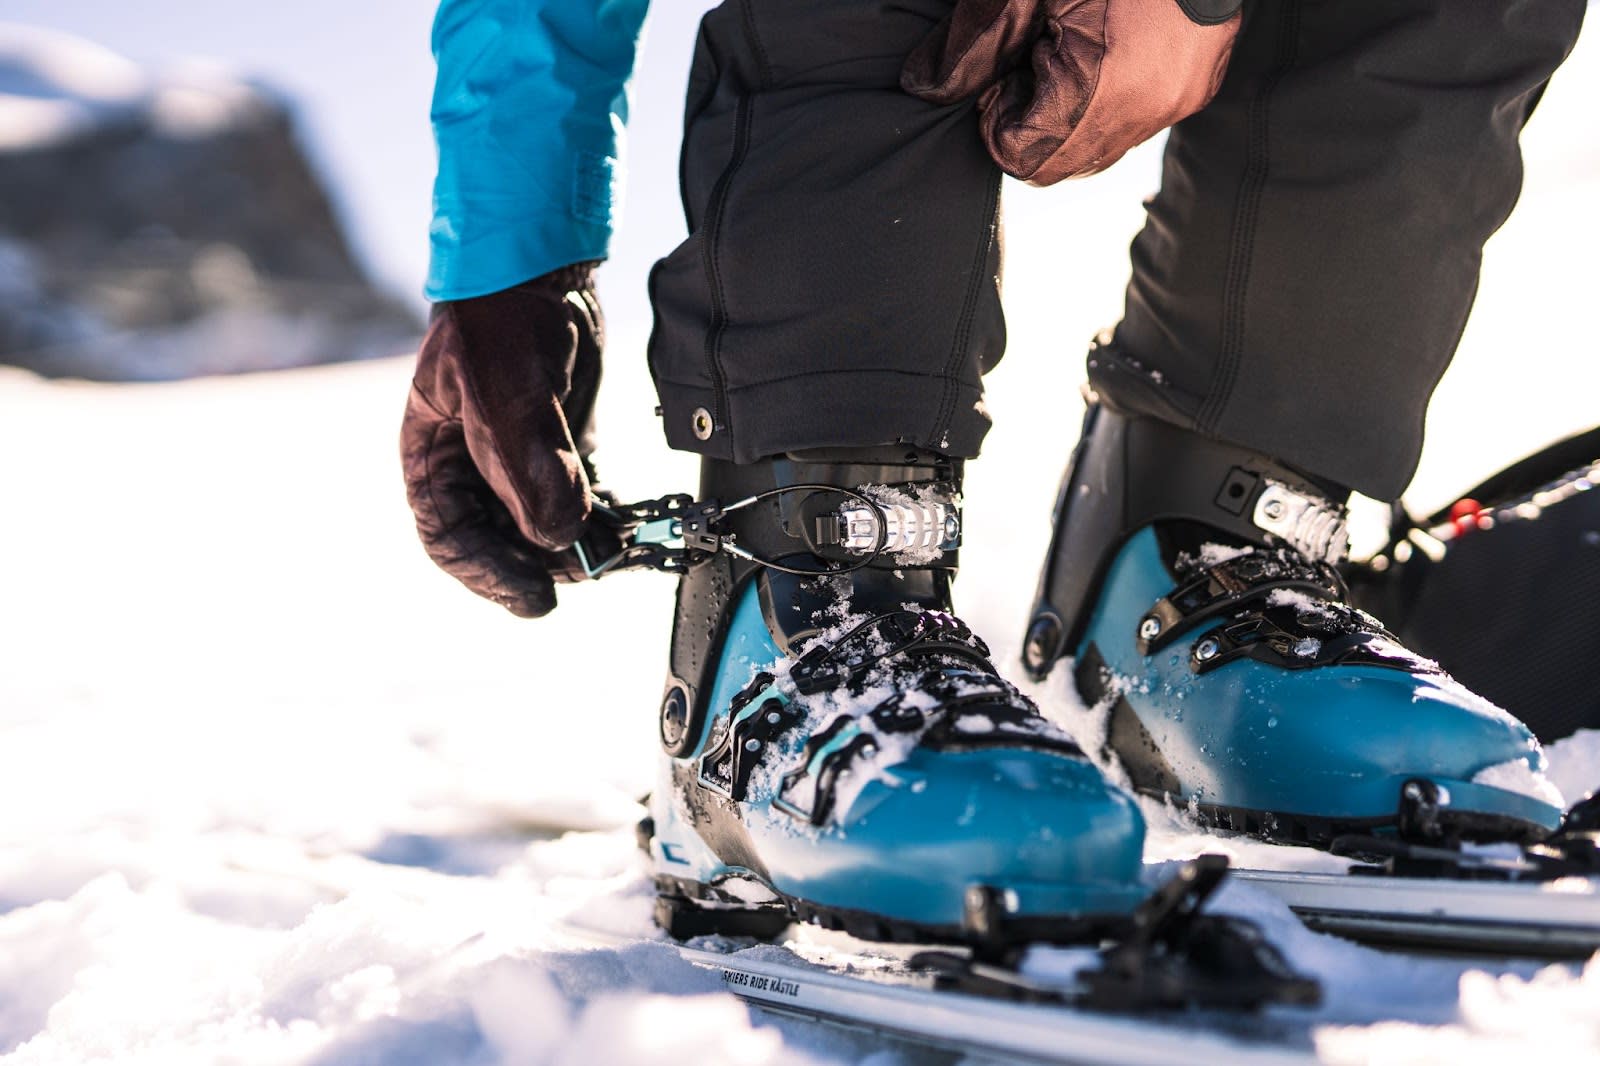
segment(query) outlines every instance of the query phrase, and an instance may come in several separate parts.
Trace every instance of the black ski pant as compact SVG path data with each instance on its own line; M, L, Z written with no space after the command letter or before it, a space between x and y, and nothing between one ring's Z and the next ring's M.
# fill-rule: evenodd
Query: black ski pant
M1483 243L1507 218L1521 187L1520 131L1552 73L1576 41L1584 0L1246 0L1244 25L1224 84L1212 104L1171 131L1160 190L1134 243L1124 319L1088 367L1091 383L1111 403L1270 455L1311 475L1387 500L1405 489L1419 458L1426 405L1458 342L1476 289ZM649 351L670 445L741 463L796 449L906 443L958 456L975 456L988 426L979 380L1005 348L999 296L998 172L981 146L972 105L929 106L898 89L902 59L952 5L951 0L727 0L703 19L689 86L680 180L691 236L656 266L650 281L656 320Z

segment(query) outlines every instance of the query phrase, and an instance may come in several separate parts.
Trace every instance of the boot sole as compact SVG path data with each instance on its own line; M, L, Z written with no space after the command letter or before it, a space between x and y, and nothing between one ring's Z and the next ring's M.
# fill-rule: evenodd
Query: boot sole
M655 921L670 937L680 940L709 935L752 937L759 940L774 940L793 924L810 924L868 941L896 943L960 943L966 939L958 927L928 925L895 919L868 912L823 906L773 890L778 900L771 904L753 905L737 902L714 885L659 875L655 880L657 892Z
M832 931L843 932L859 940L884 943L990 946L994 933L955 925L922 923L854 909L825 906L773 890L777 898L772 904L753 905L730 899L727 893L712 885L662 875L656 877L657 900L654 913L656 924L673 939L684 940L702 936L733 936L768 941L778 938L791 924L808 924ZM1044 943L1075 944L1091 942L1127 925L1128 914L1049 916L1005 918L1005 938ZM999 897L993 889L987 894Z
M1161 791L1140 789L1140 794L1164 801L1189 812L1201 827L1235 832L1278 844L1316 847L1324 851L1338 837L1373 835L1374 831L1399 828L1399 817L1393 816L1364 819L1332 819L1296 813L1277 812L1208 804L1191 807L1179 796ZM1549 834L1544 827L1514 817L1473 811L1441 813L1439 824L1443 836L1475 842L1511 842L1521 844L1535 843Z

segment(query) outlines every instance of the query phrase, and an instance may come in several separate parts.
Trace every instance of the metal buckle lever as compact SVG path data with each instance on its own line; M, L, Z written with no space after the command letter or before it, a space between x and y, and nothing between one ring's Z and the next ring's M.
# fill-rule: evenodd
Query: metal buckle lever
M887 552L929 552L936 556L959 544L960 520L954 501L880 501L854 489L822 484L798 484L768 490L724 505L713 499L698 501L684 493L623 505L600 500L593 503L590 528L572 549L585 578L596 579L612 571L645 568L676 574L720 552L769 568L808 577L844 573L869 565ZM762 502L792 494L829 493L844 497L846 502L825 515L817 516L820 543L836 546L851 558L812 569L795 568L774 558L763 557L741 546L723 523L729 515Z
M587 579L594 580L616 570L647 568L670 572L680 571L687 562L679 515L693 505L692 499L684 494L624 505L595 501L591 511L591 523L603 530L602 536L592 537L587 534L572 546Z

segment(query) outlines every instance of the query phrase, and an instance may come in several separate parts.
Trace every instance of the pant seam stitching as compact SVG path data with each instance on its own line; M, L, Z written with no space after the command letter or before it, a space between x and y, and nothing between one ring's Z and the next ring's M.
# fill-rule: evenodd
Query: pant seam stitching
M1237 382L1244 346L1245 312L1251 268L1251 253L1270 169L1270 129L1272 97L1280 82L1293 67L1298 55L1299 3L1285 3L1277 41L1278 62L1251 102L1245 176L1238 193L1224 294L1220 349L1216 376L1195 420L1198 431L1213 435Z
M959 363L968 345L991 246L994 240L995 212L1001 182L997 179L990 183L986 196L983 218L984 228L973 264L954 343L941 375L945 380L946 384L937 419L928 444L936 448L943 446L940 442L946 439L962 384L958 376Z
M705 243L705 261L711 306L711 319L706 336L705 351L712 387L713 427L726 426L731 446L732 427L727 425L725 405L726 380L721 361L723 338L730 323L720 261L719 244L731 180L741 165L748 146L749 96L741 95L737 111L734 147L728 166L720 177L711 200Z
M770 58L756 26L756 18L751 0L742 0L741 6L742 24L748 43L757 59L758 67L758 87L762 89L770 88L773 83L773 76Z
M733 178L741 168L749 151L753 123L754 93L747 88L740 92L736 111L734 142L727 167L720 176L710 198L705 243L705 265L712 310L706 341L706 356L712 387L712 429L725 431L728 451L733 452L736 438L728 407L726 374L722 364L722 344L731 320L721 266L720 240ZM748 44L758 58L757 92L770 82L770 63L756 27L750 0L742 0L740 6L741 24Z

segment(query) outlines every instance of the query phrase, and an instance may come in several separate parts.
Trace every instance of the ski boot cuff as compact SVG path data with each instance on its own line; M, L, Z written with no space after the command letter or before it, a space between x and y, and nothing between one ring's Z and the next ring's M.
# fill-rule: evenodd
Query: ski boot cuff
M702 464L701 497L723 501L728 513L723 524L740 553L756 557L736 569L744 573L753 564L810 574L869 568L888 570L923 569L955 570L959 543L962 461L902 447L888 446L876 449L818 450L785 454L747 465L706 458ZM756 505L736 509L733 504L754 498Z
M745 554L720 549L683 572L660 732L666 756L652 809L656 832L651 847L669 918L707 911L761 909L885 935L928 939L959 928L972 886L993 886L1016 916L1125 915L1138 901L1143 822L1132 799L1109 785L1076 745L995 669L987 646L950 612L950 546L922 541L917 531L953 535L960 463L899 450L883 455L790 454L747 466L707 460L702 497L722 503L723 535ZM877 550L853 562L833 556L858 523L847 513L853 504L875 512ZM904 549L935 549L920 560Z
M795 643L816 632L815 617L838 597L834 584L847 582L858 609L875 614L895 610L912 601L938 608L947 608L960 531L961 461L898 446L867 450L813 451L777 456L750 465L704 458L700 491L702 501L721 501L717 551L704 552L681 572L671 651L670 671L661 711L662 744L670 754L681 754L691 746L703 721L719 639L728 630L740 591L752 581L773 641L784 655L795 650Z
M1349 492L1318 481L1273 459L1149 417L1129 416L1098 402L1090 404L1079 441L1062 483L1055 514L1055 529L1024 646L1024 663L1031 675L1042 680L1060 657L1069 654L1083 633L1099 587L1118 550L1139 530L1160 522L1198 523L1221 540L1290 551L1313 569L1336 566L1348 552L1345 503Z
M1447 832L1472 840L1523 839L1547 834L1559 819L1532 735L1511 716L1454 682L1436 664L1409 651L1371 615L1351 606L1336 565L1346 550L1343 508L1307 478L1269 459L1150 420L1094 407L1060 500L1054 541L1024 654L1028 668L1041 677L1060 656L1075 657L1074 681L1085 702L1107 713L1107 744L1138 791L1188 807L1203 821L1293 843L1328 844L1341 833L1385 831L1404 820L1399 805L1408 782L1429 781L1439 789Z

